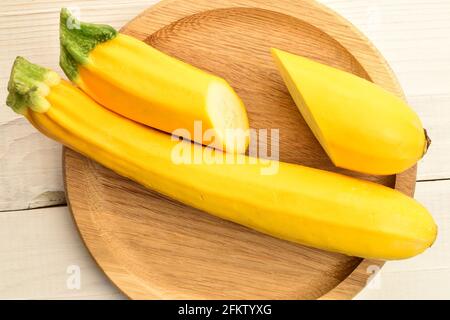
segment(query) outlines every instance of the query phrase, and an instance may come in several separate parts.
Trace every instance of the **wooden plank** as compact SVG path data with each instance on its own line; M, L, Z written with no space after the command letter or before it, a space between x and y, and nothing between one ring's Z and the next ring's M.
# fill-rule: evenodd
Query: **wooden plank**
M379 277L373 279L373 283L355 298L357 300L374 300L378 299L391 300L403 300L416 299L425 300L438 299L447 300L450 295L450 269L419 270L412 272L403 271L397 272L387 272L381 271Z
M25 118L19 118L0 124L0 211L22 209L45 206L63 204L65 203L65 198L63 190L63 186L61 162L61 146L40 134L28 122Z
M16 210L60 204L64 203L61 163L61 147L57 144L40 135L23 119L4 106L7 93L7 83L11 66L15 57L19 55L29 58L33 62L53 69L62 74L58 65L59 55L58 18L60 8L64 6L79 8L82 18L110 24L118 28L147 7L159 0L135 1L116 0L86 1L14 1L2 1L2 9L0 13L0 154L0 211Z
M450 95L450 66L448 59L450 52L450 2L445 0L430 1L416 0L366 0L362 1L354 0L320 0L356 25L374 44L380 51L389 63L396 74L405 92L407 97L421 95Z
M119 299L123 297L104 275L97 266L84 246L79 236L67 207L50 208L0 213L0 299L75 299L79 298L94 299ZM78 288L76 278L79 267L80 287Z
M413 108L417 111L432 141L431 145L427 153L420 162L419 160L417 178L419 180L427 180L446 179L450 178L450 127L447 120L450 119L450 95L426 95L424 96L413 96L408 99Z
M37 134L25 121L3 106L5 100L7 80L12 61L18 54L29 58L34 62L58 70L58 13L61 6L79 7L83 19L111 24L118 27L158 0L143 0L127 1L123 0L77 1L60 0L56 1L37 0L32 2L7 0L2 2L0 25L0 113L0 211L24 209L64 203L62 196L60 149L58 145ZM450 5L448 1L425 2L421 0L406 1L372 0L360 1L334 0L321 1L351 21L372 40L389 62L399 78L412 105L419 113L433 140L433 144L428 155L419 165L418 179L437 179L450 178L450 128L444 122L450 115L450 76L448 60L450 45L450 22L447 18L449 14Z

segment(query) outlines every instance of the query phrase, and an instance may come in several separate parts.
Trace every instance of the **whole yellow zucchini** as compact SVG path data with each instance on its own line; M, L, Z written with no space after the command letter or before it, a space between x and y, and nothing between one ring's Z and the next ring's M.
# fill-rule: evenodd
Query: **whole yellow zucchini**
M220 163L212 160L211 149L187 142L173 141L169 135L141 125L104 108L91 99L80 90L62 80L52 71L32 64L19 57L14 64L8 88L9 92L7 104L16 111L24 115L42 133L95 160L118 173L162 194L217 216L246 226L276 237L309 246L356 256L383 259L403 259L419 254L434 243L437 230L434 221L426 209L413 199L395 190L373 183L329 172L288 163L275 163L279 168L275 175L261 175L262 169L270 164L260 162L240 154L233 154L234 161ZM181 143L186 150L203 153L202 163L175 162L174 151L179 149ZM216 156L226 154L216 150Z
M177 134L196 142L232 152L244 153L248 144L248 122L246 110L241 100L225 80L167 55L160 51L132 37L118 33L111 26L85 23L76 20L67 9L62 9L60 19L60 42L61 46L60 65L69 79L100 104L130 119L170 133L178 129Z
M272 53L290 93L304 118L327 154L336 166L365 173L372 174L386 175L400 173L413 166L425 153L429 144L428 138L417 115L404 101L371 82L354 75L278 49L272 49Z

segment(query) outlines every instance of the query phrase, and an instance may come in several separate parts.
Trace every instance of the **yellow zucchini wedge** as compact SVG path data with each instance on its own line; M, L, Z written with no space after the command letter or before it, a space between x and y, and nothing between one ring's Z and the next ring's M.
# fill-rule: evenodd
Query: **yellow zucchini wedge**
M14 110L22 114L40 131L51 138L93 159L116 172L164 195L224 219L232 221L278 238L317 248L355 256L380 259L401 259L415 256L431 246L436 237L437 228L431 216L426 209L413 199L397 191L374 183L299 165L273 161L261 162L241 154L228 154L208 148L186 141L174 141L170 135L142 125L121 116L101 106L80 90L57 76L53 71L34 65L21 58L16 59L9 82L7 104ZM199 151L202 155L201 162L189 161L178 162L176 156L180 146L194 155ZM279 169L271 175L262 174L263 169L272 164ZM232 155L234 161L210 161L216 159L218 155Z
M272 54L289 91L305 120L325 151L336 166L369 174L388 175L402 172L413 166L425 154L430 142L418 116L404 101L371 82L351 74L294 54L277 49L272 49Z
M60 64L67 77L86 93L99 103L117 113L133 120L169 133L176 131L176 134L197 142L230 152L244 153L248 145L248 120L246 110L242 101L231 87L225 80L172 57L132 37L119 33L110 26L80 22L66 9L62 9L60 17Z

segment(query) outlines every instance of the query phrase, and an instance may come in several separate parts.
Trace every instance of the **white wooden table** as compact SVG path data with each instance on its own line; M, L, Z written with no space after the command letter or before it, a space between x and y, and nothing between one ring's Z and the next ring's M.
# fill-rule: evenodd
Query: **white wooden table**
M110 283L93 261L78 235L65 203L61 167L61 146L39 134L23 119L5 107L6 89L11 64L17 55L21 55L36 63L58 70L58 14L62 6L80 8L82 19L111 24L118 28L157 0L46 1L2 0L0 6L0 298L51 299L65 298L76 299L124 299L123 295ZM450 80L450 0L321 0L327 5L349 20L367 35L380 50L396 73L410 103L419 114L434 142L425 159L419 163L416 197L432 212L439 226L439 236L435 245L426 253L410 260L387 263L370 284L358 295L357 299L407 299L424 298L450 299ZM73 285L72 279L80 270L81 286Z

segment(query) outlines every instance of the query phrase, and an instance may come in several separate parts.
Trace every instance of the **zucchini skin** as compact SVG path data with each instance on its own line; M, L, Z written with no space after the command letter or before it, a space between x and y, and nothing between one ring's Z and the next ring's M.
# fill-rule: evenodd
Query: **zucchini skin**
M127 119L102 107L77 88L62 80L48 85L48 93L42 96L51 106L44 111L35 111L31 106L22 113L39 131L122 175L164 195L224 219L232 221L278 238L321 249L359 257L389 260L409 258L422 252L433 244L438 229L428 211L416 201L395 190L373 183L330 172L282 162L270 162L279 167L275 175L262 175L260 170L267 167L267 162L250 161L249 157L238 154L234 155L236 161L223 164L205 161L198 164L176 163L173 157L174 150L181 145L184 149L202 153L207 158L209 153L204 153L205 148L185 141L181 142L172 140L170 136Z

